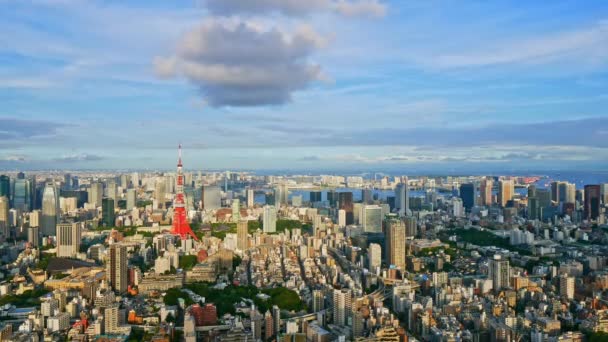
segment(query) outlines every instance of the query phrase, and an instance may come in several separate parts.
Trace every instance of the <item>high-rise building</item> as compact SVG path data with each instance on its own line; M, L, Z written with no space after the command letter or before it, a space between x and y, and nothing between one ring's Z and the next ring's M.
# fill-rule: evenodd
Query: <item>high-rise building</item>
M39 235L39 228L36 226L30 226L28 229L28 243L34 247L38 248L40 244Z
M112 244L108 251L108 257L106 267L106 277L113 290L119 293L124 293L127 289L128 284L127 265L127 251L126 246L119 244Z
M539 207L541 208L545 208L550 206L551 204L551 191L548 189L537 189L536 191L536 195L538 199Z
M76 257L79 252L80 248L81 236L81 229L79 223L61 223L57 225L57 257Z
M248 221L244 220L242 220L238 222L237 227L237 248L242 251L243 251L247 250L249 246L248 227Z
M500 255L494 255L494 258L490 260L489 269L489 276L492 280L494 290L498 291L504 288L509 286L510 272L510 266L508 260L503 260Z
M111 227L115 226L115 222L116 220L115 215L115 211L114 200L111 198L103 198L102 201L102 224L106 226L107 227Z
M406 250L406 228L404 222L395 218L386 220L386 239L385 239L387 258L386 257L388 265L393 265L403 271L406 269L406 260L405 256Z
M498 202L501 207L506 207L508 201L512 200L514 193L514 184L513 180L499 180Z
M493 197L492 191L493 185L493 181L490 179L483 179L480 184L480 189L481 205L486 206L491 206L493 203L492 197Z
M25 179L24 175L21 172L21 178L17 178L14 183L13 200L13 208L14 208L23 212L27 212L33 209L31 205L32 199L32 189L34 185L29 179Z
M264 209L263 216L263 231L266 233L275 233L276 231L277 212L275 207L266 205L263 209Z
M322 192L318 191L311 191L309 197L310 195L310 203L314 204L322 201Z
M560 294L560 295L567 298L568 299L572 299L574 298L575 290L575 278L564 274L559 278Z
M313 289L313 312L318 312L325 309L325 297L323 291L319 289L315 289L314 291Z
M375 243L371 243L369 246L368 251L368 267L371 272L375 272L377 268L381 266L382 250L381 246L380 245Z
M56 226L58 222L59 210L59 194L57 189L54 183L48 181L44 188L42 199L42 215L40 225L42 235L47 236L56 236Z
M395 188L395 206L400 216L404 216L407 214L409 207L409 188L406 177L406 181L398 184Z
M255 193L254 189L247 189L246 194L247 206L248 208L252 208L254 206L255 202Z
M231 207L232 211L232 217L231 215L232 221L233 222L239 222L241 218L240 215L240 203L239 199L233 199Z
M414 216L409 216L404 219L404 221L406 228L406 238L414 238L417 234L418 230L417 223L417 218Z
M584 190L584 218L587 220L596 220L600 217L601 201L600 196L601 192L600 185L585 185Z
M354 223L354 213L353 196L352 192L339 192L338 195L339 209L345 210L346 220L346 225L350 225Z
M604 204L608 204L608 183L604 183L600 185L600 190L602 202Z
M559 182L558 184L558 188L559 202L562 203L575 203L576 189L575 184L570 183L566 182Z
M3 235L5 237L9 237L10 235L9 212L9 199L8 197L3 195L4 196L0 196L0 235Z
M454 217L464 217L465 215L465 211L463 203L463 199L455 197L453 198L452 199L452 213Z
M115 208L118 206L118 201L121 197L119 193L118 192L118 186L115 180L116 179L112 179L107 182L106 187L106 196L113 199Z
M538 198L534 197L529 197L528 200L528 219L533 220L538 220L540 217L540 209L539 202Z
M475 206L476 198L475 184L471 183L460 184L460 198L462 199L462 203L464 207L467 211L469 211Z
M126 210L132 210L136 205L137 198L136 189L128 189L126 195Z
M135 172L134 171L131 175L131 184L133 188L138 188L140 185L139 173Z
M382 233L382 208L377 205L365 205L362 209L362 213L361 224L362 222L364 232L378 233Z
M163 176L162 178L157 178L155 185L154 199L155 199L157 204L160 208L164 208L165 207L166 199L166 181Z
M0 175L0 197L4 196L7 197L10 201L11 195L11 191L10 177L6 175Z
M372 189L362 189L362 203L367 204L371 204L373 201L373 193Z
M219 186L212 186L202 186L202 203L203 209L208 210L213 210L221 208L221 191Z
M88 203L95 206L96 207L98 207L102 205L103 192L103 187L102 183L98 182L92 182L88 190Z
M551 200L554 202L558 203L559 202L560 194L559 195L560 186L559 188L560 182L551 182L550 186L551 190Z
M344 326L348 325L352 310L352 304L351 291L348 289L333 289L333 324L340 326Z

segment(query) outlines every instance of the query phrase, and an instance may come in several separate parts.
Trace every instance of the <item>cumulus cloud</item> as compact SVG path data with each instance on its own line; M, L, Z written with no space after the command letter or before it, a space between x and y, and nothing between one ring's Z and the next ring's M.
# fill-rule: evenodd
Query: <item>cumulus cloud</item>
M179 44L175 56L155 59L155 70L160 77L183 76L199 88L208 104L215 107L226 106L247 106L283 104L290 101L292 92L306 88L312 82L322 78L321 67L309 61L310 55L325 44L325 40L311 29L306 27L300 28L290 33L277 28L265 29L248 22L234 22L225 20L209 19L198 27L186 33Z
M254 15L278 13L288 16L300 16L309 14L313 12L327 11L331 11L348 16L358 16L379 17L385 15L386 11L386 6L377 0L275 0L206 0L205 3L207 7L213 14L226 16L238 14L247 14Z
M53 161L58 162L72 162L93 161L99 161L104 159L104 158L98 155L83 153L79 153L81 154L77 154L67 155L53 159Z

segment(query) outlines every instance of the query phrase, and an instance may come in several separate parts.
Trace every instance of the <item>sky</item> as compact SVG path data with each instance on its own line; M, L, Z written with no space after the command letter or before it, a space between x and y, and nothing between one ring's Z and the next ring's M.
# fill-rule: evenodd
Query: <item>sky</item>
M302 170L373 170L428 171L608 170L608 1L408 1L374 0L147 0L125 1L64 0L0 0L0 169L172 169L175 165L177 144L183 144L185 169Z

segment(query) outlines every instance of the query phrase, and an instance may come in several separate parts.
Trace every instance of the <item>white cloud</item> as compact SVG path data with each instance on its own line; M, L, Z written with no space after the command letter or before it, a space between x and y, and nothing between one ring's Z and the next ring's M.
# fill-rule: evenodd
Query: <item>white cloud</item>
M249 14L258 15L263 14L280 13L287 16L302 16L313 12L332 11L345 16L355 16L378 17L384 16L386 12L386 6L377 0L206 0L204 3L213 14L222 15Z

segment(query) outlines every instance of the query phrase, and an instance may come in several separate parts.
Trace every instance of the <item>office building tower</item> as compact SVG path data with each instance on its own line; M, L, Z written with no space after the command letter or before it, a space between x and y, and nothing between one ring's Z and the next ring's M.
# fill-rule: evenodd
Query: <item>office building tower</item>
M536 220L540 219L540 209L539 202L538 198L534 197L529 197L528 200L528 219L532 220Z
M589 220L597 220L600 215L601 201L600 197L601 192L600 185L585 185L584 190L584 219Z
M406 228L404 222L398 219L391 218L386 221L386 239L385 239L387 258L386 257L388 265L393 265L403 271L406 269L406 260L405 256L406 252Z
M332 189L333 190L328 191L327 194L327 200L332 208L333 208L337 207L338 201L338 195L339 193Z
M539 207L541 208L545 208L550 206L551 204L551 191L548 189L537 189L536 191L536 195L538 199Z
M381 267L382 250L380 245L376 243L372 243L369 245L368 252L368 267L371 272L376 272L377 268Z
M533 184L529 184L527 190L527 196L528 198L535 197L533 198L537 197L537 187Z
M417 218L413 216L405 217L404 221L406 229L406 238L414 238L417 234L418 229L417 228Z
M407 181L397 184L395 191L395 206L400 216L404 216L407 215L409 207L409 187Z
M128 189L126 195L126 210L131 210L136 207L136 203L137 199L136 189Z
M559 182L558 187L559 203L575 203L576 189L574 184L566 182Z
M276 231L277 212L275 207L266 205L263 209L264 209L263 214L263 231L266 233L275 233Z
M560 182L551 182L550 186L551 192L551 200L556 203L560 202L559 201L560 195L559 193L560 187L559 188Z
M240 203L239 199L233 199L231 207L232 212L231 214L232 222L239 222L241 218L240 215Z
M4 196L8 198L10 201L11 195L11 188L10 177L6 175L0 175L0 197Z
M116 218L115 217L115 209L114 200L111 198L103 198L102 201L102 224L107 227L114 227L115 225Z
M156 179L155 187L154 198L159 208L165 208L166 196L166 182L164 178L165 177L161 177Z
M33 209L31 205L32 198L31 197L32 189L33 185L29 179L21 178L17 178L14 183L13 198L13 208L14 208L23 212L27 212ZM22 173L21 172L21 176L24 177Z
M491 206L493 203L493 195L492 191L493 187L493 181L490 179L483 179L480 184L480 189L481 205L486 206Z
M362 189L362 203L365 204L371 204L373 201L373 193L372 189Z
M65 175L64 173L64 180L62 189L65 190L72 190L73 188L72 180L72 176L70 173L66 173Z
M75 258L79 252L80 248L81 236L81 229L79 223L61 223L57 225L57 256L62 257Z
M10 235L9 212L9 198L6 196L0 196L0 235L4 235L3 236L8 238Z
M565 274L563 274L559 279L560 295L570 300L574 299L575 289L575 277L572 277Z
M476 197L475 184L471 183L464 183L466 184L461 184L459 190L462 201L463 206L466 210L470 212L471 209L475 206L476 202Z
M280 309L277 305L273 305L272 310L273 324L273 328L274 332L276 335L280 334L281 330L280 328L281 324L281 319L280 315L281 315Z
M288 203L288 195L289 193L287 184L283 183L280 184L274 187L275 208L280 208L281 205L287 205Z
M508 201L512 200L514 193L514 184L513 180L499 180L498 202L501 207L506 207Z
M311 191L309 197L310 195L310 203L312 204L317 203L322 201L322 192L318 191Z
M353 196L352 192L339 192L338 195L339 209L344 210L346 218L346 225L350 225L354 223L354 213Z
M97 207L101 206L102 202L103 194L103 187L102 183L98 182L92 182L88 190L88 203L96 207Z
M36 248L40 246L40 242L39 229L37 226L35 227L30 226L28 229L28 242L31 246Z
M510 272L509 260L505 260L499 255L494 255L494 258L490 260L489 267L489 277L492 281L494 290L498 291L509 286Z
M44 188L42 199L42 215L40 225L41 234L45 236L56 236L56 226L58 222L59 204L59 196L58 191L54 183L48 182Z
M346 211L342 209L338 210L338 225L341 229L342 228L346 227Z
M463 199L455 197L453 198L452 199L452 213L454 217L464 217L465 215L465 211L463 203Z
M317 289L313 290L313 312L318 312L325 309L325 297L323 291L324 290Z
M382 233L382 208L377 205L365 205L362 209L362 213L361 224L362 222L364 232L377 233Z
M604 204L608 204L608 183L605 183L600 185L600 190L602 202Z
M109 246L106 268L106 277L109 284L115 292L122 293L126 291L128 283L127 272L127 251L126 246L119 244L113 244Z
M130 180L131 186L134 188L138 188L140 185L140 180L139 173L135 172L134 171L131 175Z
M250 208L254 207L255 201L255 191L252 189L247 189L246 193L247 207Z
M237 248L242 251L243 251L247 250L249 246L248 225L248 221L244 220L242 220L238 222L237 227Z
M352 304L351 291L348 289L333 289L333 324L340 326L345 326L349 324L350 317L352 310Z
M106 195L109 199L110 198L114 200L115 209L117 207L118 203L118 201L121 197L119 193L118 192L118 186L115 180L113 179L109 181L108 182L106 186Z
M221 191L219 186L206 185L202 187L202 205L204 210L213 210L221 208Z

